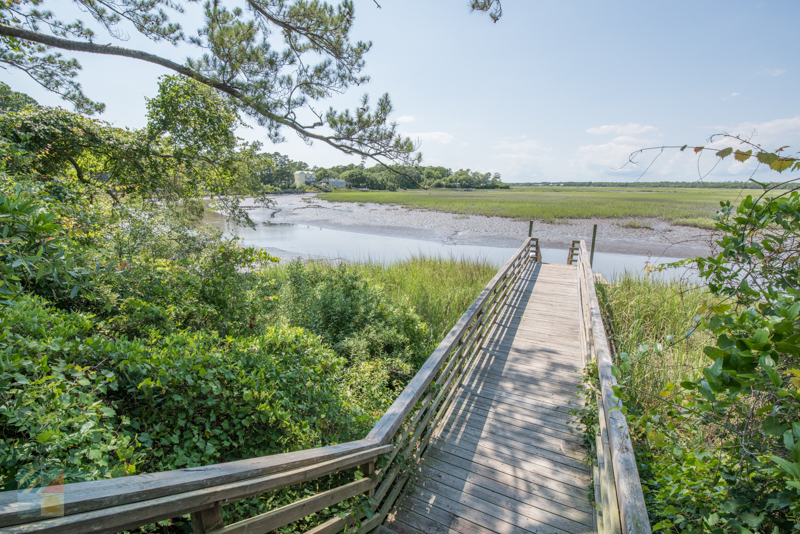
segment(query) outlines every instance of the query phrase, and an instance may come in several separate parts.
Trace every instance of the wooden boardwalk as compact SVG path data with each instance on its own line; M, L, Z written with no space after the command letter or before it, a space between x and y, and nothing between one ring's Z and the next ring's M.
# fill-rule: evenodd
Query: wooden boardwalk
M583 362L580 337L580 309L576 266L532 263L522 275L496 325L434 437L421 462L415 486L378 531L411 534L473 533L478 534L544 533L595 533L593 508L588 496L592 478L581 443L581 431L568 411L576 406Z

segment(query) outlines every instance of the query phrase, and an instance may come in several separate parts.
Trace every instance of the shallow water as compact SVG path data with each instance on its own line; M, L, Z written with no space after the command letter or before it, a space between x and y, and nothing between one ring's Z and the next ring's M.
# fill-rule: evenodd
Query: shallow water
M226 233L241 236L245 243L263 248L272 254L284 258L296 257L379 263L391 263L408 259L415 256L481 259L500 266L510 258L517 248L462 245L453 245L424 240L396 237L390 237L336 230L301 224L272 223L261 220L255 230L226 222L222 216L210 212L204 220L208 224ZM677 261L678 258L652 258L645 256L595 252L593 270L600 273L609 281L625 271L642 273L646 266ZM568 250L542 248L543 261L550 263L566 263ZM676 277L685 273L672 270L665 276Z

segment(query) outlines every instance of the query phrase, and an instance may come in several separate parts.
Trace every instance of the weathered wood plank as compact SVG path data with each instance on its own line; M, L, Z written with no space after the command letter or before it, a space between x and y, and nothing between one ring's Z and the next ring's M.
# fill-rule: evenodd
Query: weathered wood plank
M390 529L382 525L378 525L372 532L376 534L398 534L395 530ZM402 534L423 534L418 531L414 530L407 530Z
M574 396L580 383L576 381L560 380L571 376L567 375L552 374L546 377L514 370L503 367L502 362L495 362L494 365L489 365L476 369L481 376L493 377L497 379L508 380L508 379L517 381L521 383L529 384L542 389L560 392L569 392L570 395Z
M569 530L548 524L540 518L532 518L522 513L523 504L512 503L498 494L488 495L482 493L482 498L465 491L452 488L432 479L421 477L416 485L435 494L439 499L446 498L452 501L495 518L495 520L503 520L525 531L537 534L562 534L567 533L576 534L580 533L581 525Z
M468 399L478 407L511 416L518 417L523 417L533 423L555 425L551 428L563 428L565 432L574 431L578 431L583 432L583 426L579 424L576 420L568 416L560 417L555 416L553 412L545 411L541 412L521 408L514 404L507 403L500 400L491 400L483 397L477 396L462 390L462 397Z
M482 449L495 450L509 454L514 450L514 455L523 458L532 463L540 465L544 468L554 470L559 470L572 474L587 474L585 451L549 444L525 442L505 435L496 434L487 429L474 428L462 426L444 430L437 439L445 440L450 445L460 447L473 453L479 445Z
M546 508L548 504L552 506L550 502L543 502L536 499L529 499L498 485L487 486L475 484L468 480L462 480L444 471L439 470L434 466L424 466L420 471L421 476L442 485L468 494L477 498L511 510L520 515L544 524L559 528L568 532L584 532L586 526L591 526L591 514L580 514L580 519L574 519L555 512ZM557 507L559 511L563 512L571 509L564 507Z
M305 466L295 470L232 483L134 503L31 523L8 527L3 530L3 534L20 534L34 532L44 532L62 534L112 533L174 517L213 508L220 501L241 499L299 483L342 470L358 466L370 458L376 458L391 451L391 446L384 446L357 453L350 456L311 466Z
M479 485L491 483L495 483L519 494L525 494L552 503L550 506L563 506L589 514L593 509L585 495L574 495L562 492L542 484L538 478L529 476L524 472L515 471L511 474L488 467L480 463L474 462L457 456L432 449L425 461L434 466L445 466L448 473Z
M292 471L303 466L319 463L376 447L374 442L361 440L339 445L201 467L181 469L171 471L65 485L64 500L65 516L122 505L129 505L139 502L259 477L284 471ZM18 515L16 491L0 493L0 527L35 521L39 518L25 518Z
M502 392L492 393L488 391L477 393L472 389L462 388L460 394L476 398L479 401L505 407L534 415L560 420L565 424L570 423L576 420L576 416L567 413L549 405L545 406L540 405L533 399L503 394Z
M527 471L527 476L536 477L541 484L556 490L574 495L587 495L588 481L590 477L588 473L581 475L564 473L535 463L530 457L519 456L495 449L486 444L476 445L470 444L466 445L462 442L458 444L435 441L429 446L431 448L491 467L499 469L499 464L503 464L505 472L507 468L521 469Z
M588 296L591 316L590 321L596 354L603 403L619 507L621 524L623 532L633 532L647 534L651 532L650 524L627 423L619 401L614 395L613 388L616 384L616 380L611 371L613 364L599 306L594 282L590 265L585 243L581 241L581 274L587 282Z
M512 523L464 504L457 500L450 499L444 496L440 496L421 486L416 486L414 493L412 495L416 501L420 502L433 507L438 508L454 516L482 526L498 534L518 534L532 532L525 529L521 529Z
M547 435L579 443L583 440L583 430L560 421L556 422L533 415L522 414L504 409L502 404L485 405L477 401L474 397L464 395L458 400L457 409L463 412L468 411L482 417L488 422L498 421L502 423L512 420L511 425L534 431L542 432Z
M544 408L570 415L566 413L580 405L577 399L571 402L556 401L533 394L521 394L488 382L473 384L464 384L463 388L477 395L498 395L507 398L530 402L535 402Z
M456 405L452 413L456 414L450 419L453 425L463 422L468 426L475 426L479 428L496 429L504 429L513 434L517 434L521 437L533 438L537 436L545 441L555 443L566 441L578 444L582 442L581 436L575 432L565 432L563 428L555 429L543 424L535 424L522 421L515 417L511 417L496 413L491 413L484 409L463 402Z
M468 534L495 534L494 530L457 516L443 509L429 504L418 499L412 494L403 504L403 506L397 513L390 525L394 529L395 521L415 528L427 534L447 534L451 533Z

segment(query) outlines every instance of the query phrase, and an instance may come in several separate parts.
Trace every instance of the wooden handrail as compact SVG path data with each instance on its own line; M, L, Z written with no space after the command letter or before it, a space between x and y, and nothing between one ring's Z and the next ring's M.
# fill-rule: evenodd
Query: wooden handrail
M598 448L598 467L595 476L599 476L599 487L601 492L599 504L602 511L603 532L613 534L620 532L642 534L651 534L651 528L627 423L620 400L614 395L613 387L618 384L612 373L613 364L595 287L595 283L585 242L577 242L578 255L577 261L581 306L581 321L585 338L583 342L587 361L596 360L598 369L600 393L598 401L598 413L600 421L600 432L597 438Z
M400 425L414 407L432 381L462 337L490 297L492 292L499 284L529 247L532 238L528 238L513 257L506 262L487 285L429 357L411 381L369 433L366 439L381 444L389 443L392 439Z
M64 485L64 516L50 519L23 516L18 513L16 492L0 492L0 526L4 533L55 532L66 534L90 532L103 533L128 529L191 513L193 528L196 534L273 530L365 492L373 497L374 516L357 527L351 525L365 516L361 513L343 518L336 517L312 529L310 534L335 534L347 529L350 534L368 532L382 522L409 480L408 466L419 460L439 423L443 418L519 277L530 261L542 261L537 239L528 238L485 287L365 439L331 446L214 465L113 479ZM226 526L222 523L222 503L250 497L357 467L367 476L368 480L354 481L266 513ZM406 463L396 461L400 456Z

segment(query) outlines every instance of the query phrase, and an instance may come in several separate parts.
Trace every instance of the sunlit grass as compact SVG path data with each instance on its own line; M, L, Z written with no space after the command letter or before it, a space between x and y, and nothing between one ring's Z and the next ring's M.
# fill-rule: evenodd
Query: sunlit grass
M672 224L683 226L687 226L703 228L708 229L715 229L715 221L712 219L707 217L705 218L686 218L676 219L672 221Z
M611 327L609 337L617 353L626 353L633 358L630 373L630 397L642 407L652 406L667 384L696 377L700 370L711 362L702 352L703 347L715 341L704 331L696 331L695 315L702 302L710 296L698 286L684 281L627 274L617 278L613 284L596 286L606 320Z
M718 209L721 201L729 200L734 201L753 191L745 191L706 188L664 188L617 190L613 188L587 187L522 187L508 190L474 191L470 192L443 190L388 192L362 192L344 191L320 195L325 201L396 204L415 209L427 209L453 213L508 217L525 220L539 220L552 223L560 219L593 218L627 219L656 218L667 221L706 228L711 227L711 218Z
M395 303L407 302L429 326L437 343L445 336L497 271L498 266L486 260L478 260L462 258L439 258L415 257L407 260L386 265L368 262L347 264L347 268L353 269L374 282L383 286ZM328 269L332 264L325 262L310 262L306 264L306 269ZM272 274L280 284L284 271L283 267L278 267Z
M653 229L652 224L646 221L641 220L637 219L628 219L624 220L619 220L616 224L621 227L640 229Z

